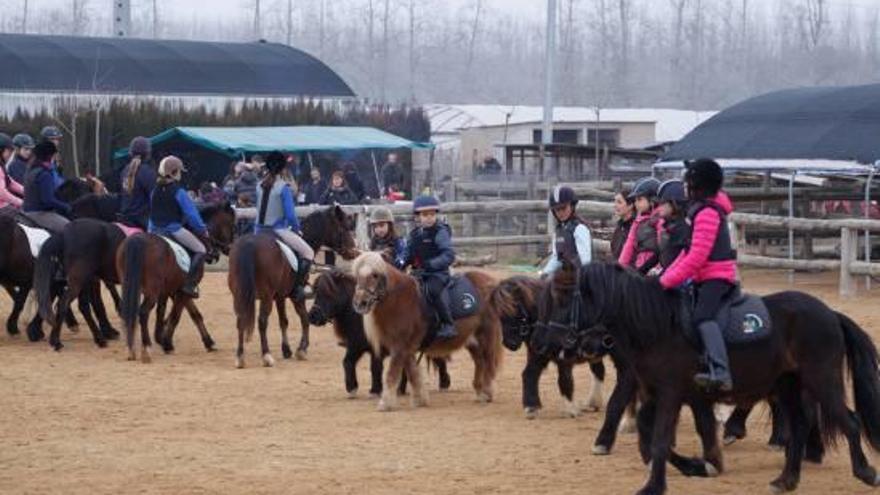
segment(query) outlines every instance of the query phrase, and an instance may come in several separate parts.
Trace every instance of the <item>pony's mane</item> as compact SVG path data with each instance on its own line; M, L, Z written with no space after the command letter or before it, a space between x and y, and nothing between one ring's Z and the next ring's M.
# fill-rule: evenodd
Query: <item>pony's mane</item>
M349 274L337 269L321 273L316 280L314 286L316 296L331 298L344 296L342 287L346 285L354 286L354 279Z
M375 273L385 276L389 273L388 266L389 266L379 252L374 252L369 251L361 253L353 262L352 267L352 273L356 276L364 276L371 273Z
M681 331L681 298L677 293L664 290L655 279L645 277L634 271L625 269L618 264L593 263L581 269L580 278L580 286L587 313L598 314L600 322L612 322L615 327L626 334L632 343L641 347L650 345Z
M524 307L528 311L534 311L537 302L538 296L546 284L541 280L536 278L524 276L515 276L501 281L498 285L492 292L490 296L490 305L494 307L500 317L511 317L518 316L520 307Z

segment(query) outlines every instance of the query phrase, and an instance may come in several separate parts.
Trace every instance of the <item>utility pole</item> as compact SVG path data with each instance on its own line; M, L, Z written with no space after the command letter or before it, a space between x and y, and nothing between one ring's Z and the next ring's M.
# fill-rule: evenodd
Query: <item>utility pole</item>
M114 31L114 36L121 37L129 37L131 33L131 4L130 0L114 0L114 10L113 15Z
M553 100L554 78L554 62L556 45L555 41L556 35L556 14L557 4L556 0L547 0L547 18L546 33L544 91L543 120L542 127L542 137L540 153L541 168L546 170L544 166L545 158L545 146L553 142L552 129L553 131Z
M292 16L293 4L292 0L287 0L287 45L292 47Z

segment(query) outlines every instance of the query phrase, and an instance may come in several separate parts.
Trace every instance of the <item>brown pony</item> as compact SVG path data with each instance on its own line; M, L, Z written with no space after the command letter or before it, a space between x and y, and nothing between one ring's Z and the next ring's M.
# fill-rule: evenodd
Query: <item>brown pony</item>
M229 260L228 285L234 299L234 308L237 316L238 344L236 355L236 367L244 368L244 343L252 337L254 327L255 301L260 300L258 323L260 335L263 364L269 368L275 364L269 350L266 332L273 302L277 308L282 337L282 353L286 360L292 356L287 333L288 324L285 303L292 290L295 273L285 258L273 235L258 234L240 237L232 247ZM338 206L319 210L307 216L302 225L304 240L315 250L323 246L337 252L346 259L353 259L357 254L351 230L351 218ZM298 359L305 359L309 341L309 320L304 301L293 301L294 307L300 318L302 336L296 355Z
M387 349L390 358L381 399L378 405L380 411L392 410L396 404L395 390L404 369L412 385L412 398L415 406L427 406L427 391L423 384L415 356L428 332L429 312L422 299L417 280L389 265L377 251L362 254L354 261L352 269L357 281L353 301L354 309L364 316L364 326L367 337L377 354L381 348ZM434 342L422 351L429 357L445 357L461 347L466 347L475 363L473 386L479 401L490 402L493 397L493 384L503 356L499 319L487 302L496 283L492 277L480 271L472 271L465 274L477 290L481 310L476 314L456 321L458 336L454 339Z
M135 360L134 335L136 318L139 318L142 341L141 359L145 363L151 362L150 349L152 344L149 334L148 323L150 311L158 304L156 328L156 339L168 353L173 349L173 334L182 312L185 307L197 327L207 351L214 351L214 342L207 330L202 316L195 305L194 300L181 291L186 275L177 265L174 254L164 239L154 234L140 233L128 237L120 246L116 253L116 265L122 284L121 314L125 327L130 360ZM234 235L235 213L228 205L208 207L201 212L207 227L212 246L206 246L210 249L217 248L227 254ZM163 320L165 300L172 298L172 309L167 321Z

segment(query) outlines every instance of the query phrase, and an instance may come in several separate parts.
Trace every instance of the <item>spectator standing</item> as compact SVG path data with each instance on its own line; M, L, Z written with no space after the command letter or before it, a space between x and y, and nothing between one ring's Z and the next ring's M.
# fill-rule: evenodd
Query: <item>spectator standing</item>
M303 196L302 204L320 204L323 196L327 188L326 182L321 178L321 174L319 168L313 167L310 172L310 180L301 189Z
M397 153L392 152L388 156L387 162L382 167L380 173L382 181L383 190L382 191L383 195L387 194L391 189L399 191L403 189L404 185L404 176L403 169L399 162L399 157Z

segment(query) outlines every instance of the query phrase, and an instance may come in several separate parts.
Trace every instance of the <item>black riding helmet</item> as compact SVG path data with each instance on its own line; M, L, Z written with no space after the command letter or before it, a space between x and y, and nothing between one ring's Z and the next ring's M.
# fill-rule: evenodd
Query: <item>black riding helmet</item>
M643 177L636 182L632 190L628 196L628 198L633 200L639 197L644 197L652 201L656 196L660 185L660 181L653 177Z
M573 189L567 186L555 186L551 192L549 198L549 207L552 209L564 204L571 204L573 208L576 208L578 201L579 201Z
M686 171L684 175L684 181L687 185L689 197L698 199L709 198L716 195L723 185L724 174L722 169L718 163L711 159L705 158L686 163Z
M271 174L276 174L282 171L286 165L286 158L281 152L277 151L273 151L267 155L265 163L266 168Z
M670 202L678 205L683 204L686 200L684 185L681 180L673 179L675 180L668 180L662 183L658 188L657 197L658 202Z
M14 144L13 146L12 138L8 135L4 133L0 133L0 149L14 149Z

